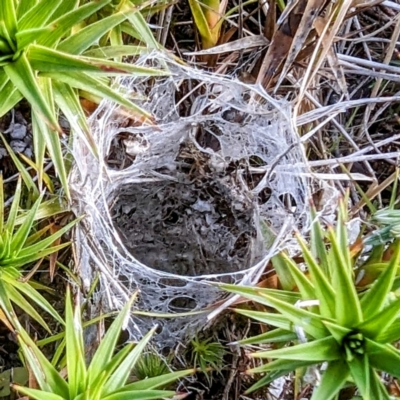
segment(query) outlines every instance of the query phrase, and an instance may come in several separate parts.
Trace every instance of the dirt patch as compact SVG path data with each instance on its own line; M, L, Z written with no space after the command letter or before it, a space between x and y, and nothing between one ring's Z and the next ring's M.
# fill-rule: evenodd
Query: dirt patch
M233 174L222 176L216 173L191 173L191 168L187 173L177 172L174 180L151 183L128 184L119 188L112 211L114 225L134 257L143 264L158 270L178 275L194 276L235 272L248 268L258 261L262 254L257 248L256 210L251 197L234 180ZM207 169L207 164L203 164L203 169Z

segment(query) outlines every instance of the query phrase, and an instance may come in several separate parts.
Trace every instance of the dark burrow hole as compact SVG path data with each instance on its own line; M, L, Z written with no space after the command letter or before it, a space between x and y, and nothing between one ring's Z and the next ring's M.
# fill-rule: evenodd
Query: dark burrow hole
M175 312L182 312L195 309L197 304L195 299L185 296L181 296L173 299L169 302L169 307L170 311Z
M237 188L232 189L227 185L208 177L195 181L130 184L121 187L109 204L113 204L111 211L114 225L126 247L137 260L150 268L181 276L195 276L231 273L247 269L262 258L262 248L258 243L257 231L254 225L254 205L248 197L240 193ZM168 276L165 280L168 285L171 280ZM174 286L181 286L177 281Z
M287 193L284 193L278 197L279 199L287 210L293 212L294 212L297 205L297 204L294 198L291 194Z

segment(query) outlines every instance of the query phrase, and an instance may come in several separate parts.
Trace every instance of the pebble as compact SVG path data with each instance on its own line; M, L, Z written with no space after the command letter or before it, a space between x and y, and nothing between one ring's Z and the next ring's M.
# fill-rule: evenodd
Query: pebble
M0 159L4 158L2 157L7 157L8 155L8 154L5 148L1 147L0 148Z
M25 138L27 132L27 128L26 125L25 125L17 123L15 124L14 125L12 130L11 128L10 135L13 140L14 139L21 139Z
M10 145L12 149L15 153L21 153L26 149L27 145L24 141L20 140L12 140L10 143Z

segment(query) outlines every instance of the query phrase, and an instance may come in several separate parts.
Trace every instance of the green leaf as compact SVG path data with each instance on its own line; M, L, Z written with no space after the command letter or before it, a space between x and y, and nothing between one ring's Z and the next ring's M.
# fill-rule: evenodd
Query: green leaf
M134 64L116 62L103 59L99 59L81 56L72 55L56 50L49 49L39 45L33 45L29 47L28 57L33 69L43 72L68 72L72 71L89 72L100 74L105 74L109 76L116 75L133 74L137 76L162 76L167 74L165 71L133 65Z
M43 194L38 197L38 198L35 202L19 228L16 233L14 233L11 243L11 250L14 254L18 254L24 245L28 237L33 225L36 212L43 198Z
M120 388L117 392L133 391L140 390L151 390L166 386L170 383L174 382L179 379L188 375L194 374L197 371L194 369L188 369L180 371L174 372L138 381L127 385Z
M146 20L140 12L135 13L131 13L127 14L127 18L130 23L130 25L138 34L140 40L145 43L147 47L157 49L161 47L159 43L155 39L153 34ZM130 9L136 6L130 1L125 3Z
M38 184L39 188L43 190L44 165L44 159L45 155L46 145L45 135L50 135L51 132L43 119L38 115L34 112L31 113L32 120L33 142L34 148L35 162L37 166Z
M125 385L130 374L131 370L136 363L139 359L146 347L151 338L155 332L156 328L152 328L139 342L135 347L120 364L110 378L104 391L103 390L103 395L108 395L113 392L121 388ZM124 388L125 391L129 389Z
M26 13L37 4L38 0L25 0L21 1L18 1L17 8L17 19L19 20Z
M6 286L7 286L1 279L0 282L0 309L5 313L7 318L12 322L15 315L13 307L10 301L10 299L7 293Z
M320 302L320 309L321 315L332 319L335 315L335 293L325 274L323 272L317 261L313 256L309 250L306 244L299 234L297 235L297 239L302 251L303 256L308 269L310 273L316 295Z
M189 0L189 4L191 9L195 24L202 38L208 43L214 43L211 45L215 45L213 38L213 35L207 21L199 0ZM203 47L205 47L204 44L203 42Z
M361 299L361 305L365 320L366 319L371 318L376 315L379 315L385 302L386 302L388 293L391 291L397 271L400 261L400 240L398 243L387 267L369 289L365 295Z
M287 360L280 359L267 363L259 367L245 371L247 375L251 374L266 373L266 375L244 392L247 394L252 392L268 384L276 379L300 368L306 367L314 364L314 361L309 361ZM271 371L269 373L266 371Z
M9 266L19 268L26 264L36 261L48 255L58 251L70 245L71 244L67 242L60 245L54 246L37 252L33 254L25 255L12 256L1 259L0 266L5 267Z
M95 157L98 158L98 148L89 128L84 112L80 103L79 98L75 90L68 85L62 82L53 81L54 98L58 106L69 122L71 128L85 143Z
M76 396L84 391L86 382L87 374L85 360L85 352L83 342L82 321L80 313L80 307L76 306L74 312L72 308L70 290L68 286L67 290L65 304L65 327L66 349L67 368L68 374L69 398L73 400Z
M23 97L12 81L8 80L5 84L2 90L1 91L2 100L0 103L0 117L4 115L14 107ZM7 78L8 79L8 75Z
M76 9L75 7L65 14L61 12L65 12L65 10L58 9L56 13L60 12L60 15L58 19L52 21L49 25L49 35L41 37L37 44L49 47L54 47L57 43L71 28L90 16L110 2L112 0L96 0L83 5ZM61 2L62 6L74 6L72 0ZM76 0L75 3L79 3Z
M98 393L98 396L103 395L106 389L107 391L108 381L110 381L110 377L118 367L133 350L135 346L135 343L127 343L121 350L117 352L117 354L113 356L112 360L106 365L101 375L93 383L92 387L96 388L96 393Z
M271 258L271 260L273 267L277 274L282 288L289 291L295 289L296 283L293 278L292 274L288 273L287 268L287 263L286 258L284 258L282 252ZM264 241L267 234L270 234L268 225L264 222L262 222L262 229L263 233ZM265 233L266 230L269 233Z
M60 5L58 6L56 11L54 12L52 16L51 21L52 22L69 13L72 11L76 10L81 2L80 0L71 0L67 1L62 1ZM76 24L81 20L77 21L76 21L72 18L75 22ZM82 3L88 3L88 0L86 0L86 1Z
M14 0L2 0L2 5L0 8L0 21L4 21L5 27L10 36L11 37L15 37L14 36L17 31L17 24L15 4Z
M4 185L2 172L0 172L0 232L3 232L4 220L5 217L4 212ZM0 237L1 239L1 235L0 233Z
M315 338L320 338L324 337L329 333L321 321L321 317L318 315L294 306L278 299L279 295L275 297L274 293L279 293L279 291L273 291L270 289L248 288L235 285L221 285L221 287L231 292L240 294L252 300L276 309L295 325L302 327L307 333Z
M90 365L88 368L87 378L89 387L93 383L106 365L111 361L115 348L118 338L120 334L125 320L129 314L130 310L135 299L137 295L136 292L127 303L121 311L118 316L114 321L101 341L99 346L96 352L91 361Z
M380 377L376 371L371 370L370 381L371 391L370 398L374 400L374 399L385 400L389 400L393 399L388 394L382 382Z
M10 279L8 283L13 285L18 291L31 300L52 317L56 321L57 321L62 325L64 325L64 321L50 303L33 287L33 283L29 282L23 282ZM2 279L7 280L9 279L5 275Z
M290 372L300 368L308 366L315 365L315 361L303 360L295 360L279 359L264 364L258 367L249 369L246 372L246 374L254 374L263 373L267 371L279 371L284 370Z
M10 81L8 76L2 68L0 68L0 90L2 90L3 91L7 83Z
M35 137L41 135L44 137L47 149L53 162L59 178L65 192L66 197L70 199L70 192L68 183L64 157L61 147L60 135L47 124L47 126L43 126L40 133L35 131L33 133ZM38 80L41 89L46 97L47 101L51 104L54 112L54 100L51 80L43 77L39 77ZM35 109L32 114L38 119L40 118ZM33 125L34 128L41 123ZM41 177L43 174L41 171Z
M353 280L352 276L351 265L348 264L348 257L344 254L349 251L346 243L346 248L340 245L332 228L329 228L329 235L332 247L332 259L334 267L333 276L334 288L336 292L336 296L335 300L336 306L336 319L339 325L349 327L353 327L362 321L362 313L360 304ZM342 235L346 235L343 232Z
M351 329L337 325L336 323L326 320L322 320L323 323L327 328L331 334L339 344L340 343L342 342L343 338L352 332Z
M63 202L58 196L52 196L49 200L43 201L40 205L35 216L35 221L55 216L59 214L71 211L67 203ZM16 220L16 225L20 225L25 218L26 213L21 213ZM30 236L27 243L33 244L30 241L35 234L41 231L36 231L36 233ZM49 225L47 226L42 229L47 229Z
M160 399L171 398L177 393L173 391L155 390L144 390L142 391L120 392L110 395L106 397L102 398L102 400L133 400L131 399L140 400L147 400Z
M392 346L388 344L381 344L371 340L365 338L365 349L368 356L371 367L372 367L378 370L384 371L396 377L396 378L400 378L400 353L397 349Z
M260 311L245 310L239 309L234 309L234 311L240 314L256 320L259 322L276 327L280 328L287 331L292 331L295 329L293 323L286 317L280 314L275 313L271 313Z
M29 388L18 385L12 385L12 387L15 391L24 395L29 396L30 399L39 400L65 400L68 398L60 396L56 394L42 391L43 390Z
M6 282L3 277L3 286L5 293L11 301L26 312L26 314L35 320L44 328L50 333L51 333L50 329L44 320L40 315L21 294L21 293L16 290L11 283ZM15 279L13 283L19 283ZM27 282L26 285L30 285Z
M297 335L290 331L283 329L279 328L264 333L241 340L238 344L245 345L255 344L274 343L283 343L283 342L287 343L293 341L297 339Z
M21 180L21 176L19 176L14 196L8 216L7 222L4 227L4 230L8 231L9 234L12 235L14 231L16 217L18 212L20 199L21 195L21 186L22 184Z
M303 328L305 332L317 339L325 337L328 333L328 331L325 327L321 320L321 317L318 315L274 298L274 297L265 294L261 296L269 301L270 305L281 313L289 320L295 325Z
M42 94L42 90L39 86L25 53L22 53L19 58L15 62L5 65L4 69L11 80L25 98L30 102L33 109L45 120L47 125L52 129L61 133L61 129L59 126L55 115L53 111Z
M319 260L319 264L322 271L329 281L331 280L331 272L329 268L329 264L327 252L325 244L323 231L314 205L311 206L310 212L312 220L311 229L311 248L313 256Z
M370 382L370 369L368 356L365 354L358 356L354 357L348 364L350 371L355 383L364 399L371 399L370 395L371 391Z
M266 301L265 297L261 296L264 294L270 295L280 300L293 304L302 299L301 298L300 294L292 291L288 291L272 289L262 288L247 286L243 286L231 284L223 284L219 286L225 290L232 293L238 294L246 298L261 304L268 306L270 306L270 303Z
M383 343L392 343L397 341L400 340L400 318L397 318L391 325L384 330L381 331L375 339L376 342Z
M31 8L19 19L18 24L18 28L19 32L29 29L36 28L40 28L44 26L48 22L55 11L62 2L64 0L44 0L46 1L41 1Z
M114 27L126 20L128 15L138 12L138 8L134 6L129 10L120 11L89 25L88 25L76 33L70 36L59 44L57 48L58 50L73 54L80 54L86 50L101 38L105 34Z
M341 357L341 353L339 345L333 337L324 338L301 344L280 349L267 351L263 352L263 351L251 354L251 357L258 358L278 358L290 360L309 361L313 361L316 363L327 361L336 360Z
M2 234L0 236L1 247L0 248L0 262L1 264L1 260L11 257L10 245L11 239L12 234L8 231L4 230Z
M88 57L109 59L126 56L133 56L138 55L145 54L149 53L149 49L147 47L143 46L123 45L118 46L108 46L93 48L91 48L83 53L83 56Z
M383 309L378 315L374 315L366 320L356 328L358 330L371 339L375 339L388 329L392 325L399 313L400 305L400 298L398 298L388 306Z
M20 384L22 385L27 383L29 379L29 374L27 369L23 367L17 367L15 368L8 369L0 373L0 397L10 396L11 392L10 387L11 382Z
M71 197L70 196L69 186L67 180L67 174L64 157L61 148L60 138L57 132L52 129L48 124L44 124L42 119L35 109L32 113L34 143L35 147L36 162L37 162L39 173L39 180L40 184L44 173L43 170L43 158L44 154L43 143L43 139L54 164L67 198ZM38 82L43 93L47 101L54 107L53 92L51 82L49 79L43 77L39 77Z
M19 341L21 349L41 389L45 392L53 393L59 395L63 400L68 399L68 385L39 349L24 329L20 326L19 322L15 319L15 323L18 327L18 335L17 337ZM44 396L39 399L43 400Z
M146 117L150 118L151 114L147 112L127 99L105 84L100 79L93 77L86 73L80 72L76 72L72 73L65 73L61 74L49 73L45 73L42 75L53 79L57 79L73 87L84 90L90 93L98 96L102 98L106 98L135 111Z
M286 263L286 274L289 271L297 286L301 294L303 300L308 300L316 298L316 294L315 289L313 285L310 281L305 275L299 268L297 264L289 257L285 253L281 253L282 258Z
M342 360L339 360L330 362L322 377L320 384L314 391L311 400L329 400L334 399L336 395L344 385L346 381L349 374L349 368L346 363Z
M282 370L274 371L267 373L260 379L248 389L244 392L245 395L250 394L259 389L267 385L283 376L287 375L288 373L292 371L292 369L290 370Z
M49 28L45 27L43 28L35 28L16 33L16 37L17 45L18 50L23 50L29 45L35 42L36 41L40 41L41 37L48 34L49 32Z
M59 238L70 229L78 222L83 218L76 219L65 226L50 236L28 247L22 249L19 254L19 257L23 257L36 256L40 251L40 253L46 249L50 246ZM54 246L50 250L55 248L59 246Z
M106 60L101 60L81 57L69 54L58 50L54 50L40 45L31 45L29 48L28 55L29 61L33 69L42 72L66 72L73 71L99 73L107 73L105 65ZM120 74L127 73L129 71L122 71L121 69ZM103 70L99 67L104 66Z
M0 20L0 39L1 37L0 46L1 52L3 53L2 56L1 60L4 61L4 60L9 61L11 60L13 56L17 49L16 48L15 43L13 39L14 37L7 28L6 23L7 22L1 19Z

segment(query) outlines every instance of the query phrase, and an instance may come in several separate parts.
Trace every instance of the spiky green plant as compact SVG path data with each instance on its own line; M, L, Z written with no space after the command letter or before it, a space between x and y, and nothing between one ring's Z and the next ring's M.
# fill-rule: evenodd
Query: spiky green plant
M127 344L120 351L115 352L119 336L125 321L129 314L135 296L127 303L101 340L100 344L89 365L86 365L81 316L79 305L73 310L69 289L67 292L65 309L66 371L67 377L61 374L46 358L24 329L15 321L18 326L18 338L26 363L32 371L36 379L40 389L35 389L13 384L13 389L33 399L40 400L126 400L137 399L146 400L172 398L183 398L174 391L157 389L194 372L194 370L179 371L129 383L131 371L140 358L143 351L154 333L154 329L144 336L140 342Z
M395 237L400 238L400 210L398 209L385 208L378 211L374 213L372 221L376 223L381 227L375 233L368 238L367 244L383 243Z
M47 324L31 304L34 303L62 324L63 320L45 298L35 289L35 285L23 278L23 268L69 245L69 242L58 245L52 245L57 240L75 224L77 220L70 223L53 234L46 237L50 224L38 230L37 221L40 214L50 216L58 212L60 207L50 209L50 203L43 203L43 193L39 196L28 212L24 212L19 208L22 190L22 184L21 177L18 181L14 197L6 219L6 209L4 203L3 180L0 174L0 306L9 320L13 311L12 303L18 306L48 330ZM40 206L47 204L48 209Z
M169 369L167 364L157 352L153 351L148 351L142 354L142 355L136 364L133 370L134 375L139 379L143 379L150 378L165 374L169 372Z
M239 313L276 328L266 333L243 340L241 344L256 344L279 343L287 346L274 350L264 350L253 353L251 357L264 360L276 359L246 372L252 374L260 373L265 374L249 391L253 391L269 383L275 379L299 368L324 364L321 381L312 394L312 400L325 400L334 399L347 382L353 383L358 389L363 399L390 399L379 374L383 371L400 379L400 351L392 344L400 339L400 320L399 316L400 296L394 285L396 273L400 262L400 240L396 240L392 257L374 283L359 293L355 287L353 264L346 229L346 212L343 200L340 204L336 230L329 226L326 236L319 222L313 213L314 222L312 232L312 252L299 234L298 240L307 269L307 273L302 272L298 265L283 252L280 257L286 265L287 273L291 275L297 286L299 293L260 288L223 285L225 289L276 310L276 313L255 311L235 310Z
M212 379L209 373L212 371L222 372L221 371L223 367L223 362L226 351L224 347L220 342L212 341L212 338L204 339L200 339L196 336L191 342L191 350L190 348L191 356L191 360L195 366L199 368L205 375L208 382L211 386Z
M58 121L58 115L60 110L68 120L73 131L85 139L89 148L96 154L96 146L91 136L79 98L78 89L98 98L106 98L132 110L146 120L151 116L131 101L126 94L122 95L110 87L109 77L125 75L149 76L166 74L166 71L137 66L107 59L137 52L137 48L105 46L96 48L96 53L84 54L111 30L139 12L140 8L126 1L113 13L98 21L90 23L88 19L105 6L111 3L111 0L98 0L87 2L76 0L3 0L0 9L0 90L2 94L2 101L0 105L0 117L13 108L23 97L30 103L32 110L32 122L36 163L39 168L39 183L43 172L44 155L46 147L54 164L66 194L69 194L66 169L64 163L60 138L63 133Z

